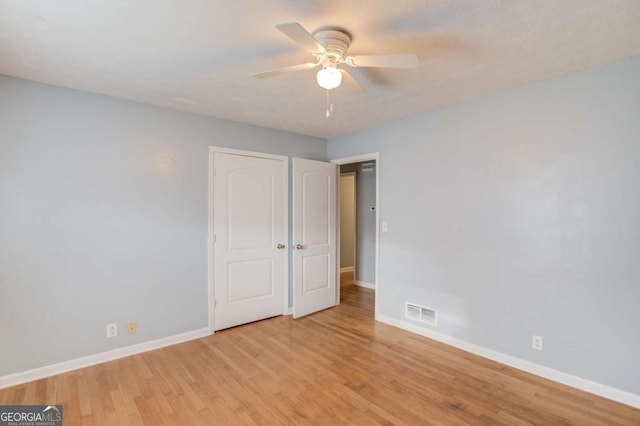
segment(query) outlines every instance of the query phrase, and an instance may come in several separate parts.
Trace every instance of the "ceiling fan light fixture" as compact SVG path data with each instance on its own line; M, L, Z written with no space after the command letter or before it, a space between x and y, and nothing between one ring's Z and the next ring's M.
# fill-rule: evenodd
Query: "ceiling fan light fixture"
M319 86L327 90L330 90L339 87L342 81L342 74L336 67L328 66L318 71L317 76L317 82Z

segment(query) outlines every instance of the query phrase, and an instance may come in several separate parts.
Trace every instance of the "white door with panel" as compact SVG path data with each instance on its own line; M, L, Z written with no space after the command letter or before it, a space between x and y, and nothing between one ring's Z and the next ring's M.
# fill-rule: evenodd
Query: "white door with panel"
M293 164L293 265L294 287L293 314L296 318L334 306L336 302L336 278L337 274L336 253L337 181L337 166L331 163L295 158Z
M283 314L287 276L286 265L288 252L285 247L287 234L287 160L214 152L213 206L214 260L214 329L219 330L266 318Z

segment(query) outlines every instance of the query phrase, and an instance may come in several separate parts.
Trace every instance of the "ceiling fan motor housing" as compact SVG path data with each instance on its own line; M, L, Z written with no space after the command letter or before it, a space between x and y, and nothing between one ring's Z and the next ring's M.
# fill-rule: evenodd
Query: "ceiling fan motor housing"
M333 29L331 30L322 30L313 34L313 36L327 51L319 57L325 56L326 57L332 57L335 61L344 59L345 57L351 41L350 35L341 30Z

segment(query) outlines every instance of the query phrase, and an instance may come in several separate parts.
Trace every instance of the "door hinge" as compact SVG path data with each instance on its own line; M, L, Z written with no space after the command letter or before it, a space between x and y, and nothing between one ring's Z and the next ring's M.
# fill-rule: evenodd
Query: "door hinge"
M213 239L214 245L217 241L217 237L214 233L214 237Z
M218 307L217 306L217 300L214 300L214 308Z
M217 169L215 168L214 167L213 174L215 178L217 174Z

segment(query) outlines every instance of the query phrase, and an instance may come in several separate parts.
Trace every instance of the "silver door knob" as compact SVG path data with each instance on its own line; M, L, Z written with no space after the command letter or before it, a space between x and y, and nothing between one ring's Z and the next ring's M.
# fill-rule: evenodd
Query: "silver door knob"
M303 245L299 244L298 244L294 247L299 250L302 249L303 249Z
M286 246L283 244L277 244L277 249L284 249Z

